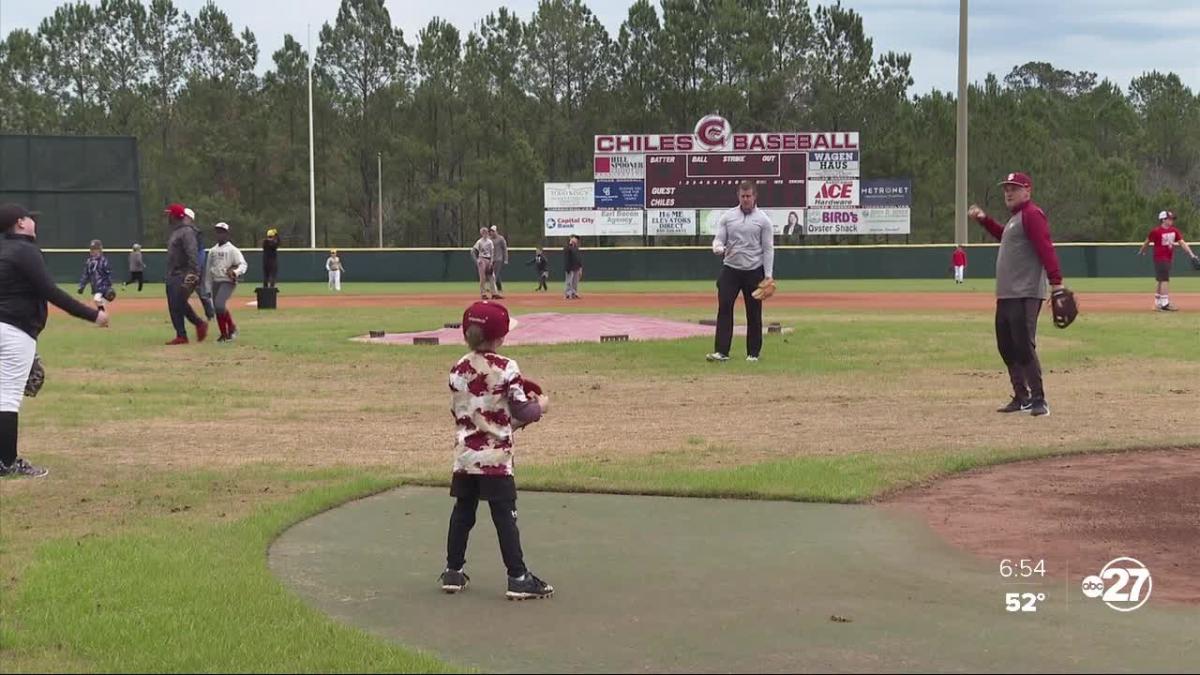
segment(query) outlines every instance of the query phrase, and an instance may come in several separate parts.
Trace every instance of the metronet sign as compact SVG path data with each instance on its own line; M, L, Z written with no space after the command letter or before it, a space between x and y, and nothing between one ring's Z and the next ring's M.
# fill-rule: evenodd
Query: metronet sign
M615 134L594 136L594 149L597 181L611 178L609 157L622 156L644 168L644 207L650 209L715 209L735 207L737 186L744 180L752 180L757 186L759 206L768 209L800 210L811 204L814 196L822 206L858 206L859 161L861 154L858 132L788 132L732 133L731 123L717 115L708 115L697 122L692 134ZM817 178L836 179L820 181L820 192L815 195L807 183Z

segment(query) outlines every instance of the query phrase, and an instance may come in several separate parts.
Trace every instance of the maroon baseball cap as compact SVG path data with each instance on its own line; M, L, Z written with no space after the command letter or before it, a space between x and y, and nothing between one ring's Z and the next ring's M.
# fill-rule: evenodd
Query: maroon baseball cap
M177 203L171 203L164 211L164 213L169 214L172 218L180 220L186 216L186 208L184 205Z
M464 313L462 321L462 329L465 337L468 328L474 325L482 327L485 339L493 341L506 336L511 329L515 327L517 322L511 319L508 310L501 304L490 301L478 301L469 306Z
M1033 185L1032 181L1027 174L1017 172L1007 174L1006 178L999 183L1001 185L1015 185L1026 188L1032 189Z

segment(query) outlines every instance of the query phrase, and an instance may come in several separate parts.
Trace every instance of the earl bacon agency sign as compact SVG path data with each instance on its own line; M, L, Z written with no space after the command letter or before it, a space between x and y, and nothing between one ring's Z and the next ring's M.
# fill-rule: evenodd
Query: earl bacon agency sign
M608 134L594 136L594 155L638 153L770 152L775 151L859 151L859 132L787 132L733 133L728 121L714 114L700 119L693 134Z

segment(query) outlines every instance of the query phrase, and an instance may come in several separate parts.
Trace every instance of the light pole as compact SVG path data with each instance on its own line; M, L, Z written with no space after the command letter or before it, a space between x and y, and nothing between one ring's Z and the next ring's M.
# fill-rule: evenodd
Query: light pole
M309 162L310 202L310 247L316 249L315 195L315 173L313 123L313 102L312 93L313 61L311 49L311 25L308 29L308 57L308 118Z
M958 78L955 201L955 240L957 245L965 245L967 238L967 230L966 213L967 205L968 117L967 50L967 22L968 0L960 0L959 33Z
M382 152L377 152L377 169L378 191L378 224L379 248L383 249L383 229L382 206L382 166L381 162Z

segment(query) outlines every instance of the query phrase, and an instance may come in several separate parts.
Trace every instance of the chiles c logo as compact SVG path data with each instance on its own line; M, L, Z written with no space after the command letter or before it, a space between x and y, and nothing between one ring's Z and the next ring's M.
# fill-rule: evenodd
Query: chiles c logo
M708 115L699 120L695 128L695 133L701 146L709 150L721 148L725 146L732 132L730 123L719 115Z

